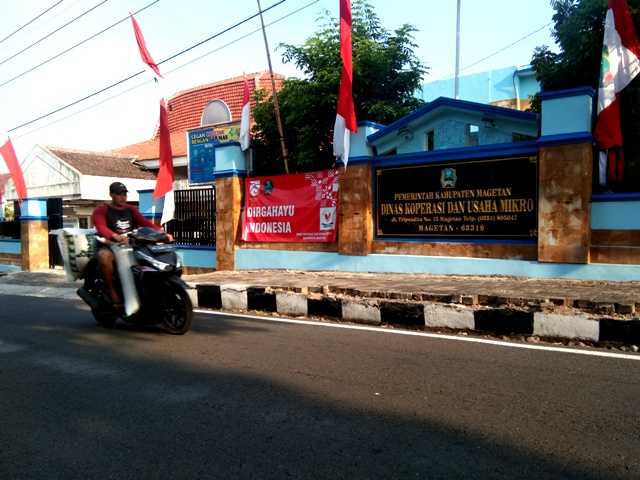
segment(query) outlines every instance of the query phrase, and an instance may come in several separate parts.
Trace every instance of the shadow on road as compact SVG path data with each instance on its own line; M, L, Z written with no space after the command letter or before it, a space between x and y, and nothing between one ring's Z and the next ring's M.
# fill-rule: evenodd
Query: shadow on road
M251 352L241 352L232 360L220 353L230 336L269 335L269 329L258 324L196 317L192 333L179 338L164 334L160 330L123 325L112 331L95 328L89 312L74 303L43 299L2 297L0 340L26 348L9 356L0 354L0 425L0 478L14 478L275 478L343 478L347 479L396 478L620 478L633 473L577 464L553 453L553 446L538 446L546 455L475 432L473 428L455 428L443 421L426 420L427 415L402 415L359 402L341 403L329 394L302 390L253 372L253 367L239 368L237 359Z

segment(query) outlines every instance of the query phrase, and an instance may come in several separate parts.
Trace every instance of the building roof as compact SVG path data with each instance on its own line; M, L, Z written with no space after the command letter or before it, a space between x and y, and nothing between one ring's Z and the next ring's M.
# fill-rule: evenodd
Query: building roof
M130 156L100 153L56 147L46 147L48 151L84 175L109 177L126 178L147 179L152 180L156 177L150 172L144 172L131 162L135 159Z
M202 114L206 106L213 100L223 100L230 109L232 122L240 122L241 114L245 76L238 76L232 78L196 87L179 92L169 99L168 108L169 130L171 134L172 153L174 157L187 156L186 131L190 129L200 127ZM123 154L134 157L139 160L157 159L159 155L158 128L152 138L146 141L116 149L109 153ZM246 75L252 95L255 90L262 90L271 91L271 80L268 72L259 72ZM274 74L277 90L281 89L285 79L283 75ZM252 101L252 109L256 103Z
M440 97L418 109L406 116L392 123L386 127L372 134L367 137L368 142L372 144L381 139L411 124L437 112L435 111L446 109L472 112L481 114L491 118L499 117L528 122L536 122L538 118L537 114L528 112L523 112L518 110L462 100L453 99L445 97Z

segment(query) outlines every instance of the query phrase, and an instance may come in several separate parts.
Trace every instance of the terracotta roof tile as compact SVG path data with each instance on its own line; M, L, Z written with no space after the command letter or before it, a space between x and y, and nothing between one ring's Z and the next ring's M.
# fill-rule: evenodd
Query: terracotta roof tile
M122 178L155 179L155 176L149 172L144 172L131 163L133 159L131 156L83 151L56 147L47 147L47 150L83 174L87 175L113 177Z
M152 139L147 141L127 146L114 151L112 153L120 155L126 155L139 160L159 159L159 139ZM173 157L177 157L186 156L186 135L185 131L178 131L170 134Z
M169 99L168 104L169 130L171 134L172 153L174 157L186 156L186 130L200 127L202 114L206 106L213 100L223 100L231 110L232 122L240 122L244 85L244 75L192 88L179 92ZM158 134L156 126L156 132L151 140L116 149L106 154L117 154L128 155L140 160L157 159L159 155ZM264 89L271 92L271 80L268 72L259 72L246 75L249 81L251 93L258 89ZM284 82L284 75L274 74L276 89L281 89ZM252 101L252 108L256 104Z

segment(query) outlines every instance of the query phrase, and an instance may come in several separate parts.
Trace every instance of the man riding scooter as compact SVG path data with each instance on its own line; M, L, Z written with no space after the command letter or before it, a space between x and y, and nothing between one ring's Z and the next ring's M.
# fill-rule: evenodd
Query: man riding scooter
M122 182L113 182L108 189L112 202L98 206L93 212L92 217L93 223L99 235L106 239L116 243L125 244L129 242L127 234L136 228L143 227L148 227L161 232L164 231L161 227L144 218L135 206L127 204L127 196L128 190ZM105 244L99 246L96 254L100 271L109 290L113 305L117 308L122 308L122 300L114 287L113 277L114 273L115 259L113 251ZM173 242L172 236L167 234L168 241Z

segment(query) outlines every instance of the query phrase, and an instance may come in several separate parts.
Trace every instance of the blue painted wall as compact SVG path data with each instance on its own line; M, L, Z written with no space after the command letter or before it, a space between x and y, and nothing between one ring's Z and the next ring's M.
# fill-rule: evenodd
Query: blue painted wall
M392 134L379 140L377 150L380 155L395 149L399 155L426 151L426 135L429 130L434 130L434 149L436 150L468 146L468 125L476 125L478 129L478 145L504 144L513 142L513 134L517 133L535 138L539 135L537 122L525 122L500 118L495 118L493 124L483 122L483 113L474 113L458 112L449 110L435 116L416 121L407 129L401 129L396 134Z
M499 69L461 76L459 80L460 92L459 98L465 100L488 104L495 102L516 99L516 85L517 83L520 100L528 100L529 96L540 92L540 86L530 68L507 67ZM454 77L424 84L420 95L423 100L431 101L441 96L454 98Z
M215 248L201 247L192 247L178 246L177 250L179 255L182 260L183 265L190 267L207 268L216 268L217 263L216 258L216 252Z
M592 119L593 99L590 95L582 93L577 95L571 95L564 97L558 97L546 99L543 96L542 103L542 113L541 132L542 136L565 134L583 132L591 132Z
M620 230L640 230L640 201L617 202L613 201L609 202L592 202L591 225L593 229Z
M335 253L318 252L279 251L240 249L236 252L236 268L240 270L261 269L281 269L362 272L399 273L427 273L437 275L498 275L537 278L561 278L585 280L626 281L640 281L640 265L619 265L591 264L585 265L540 263L532 261L469 258L413 256L409 255L390 255L346 256Z
M8 239L6 240L0 240L0 253L10 254L14 254L19 255L21 252L21 240L14 240Z

